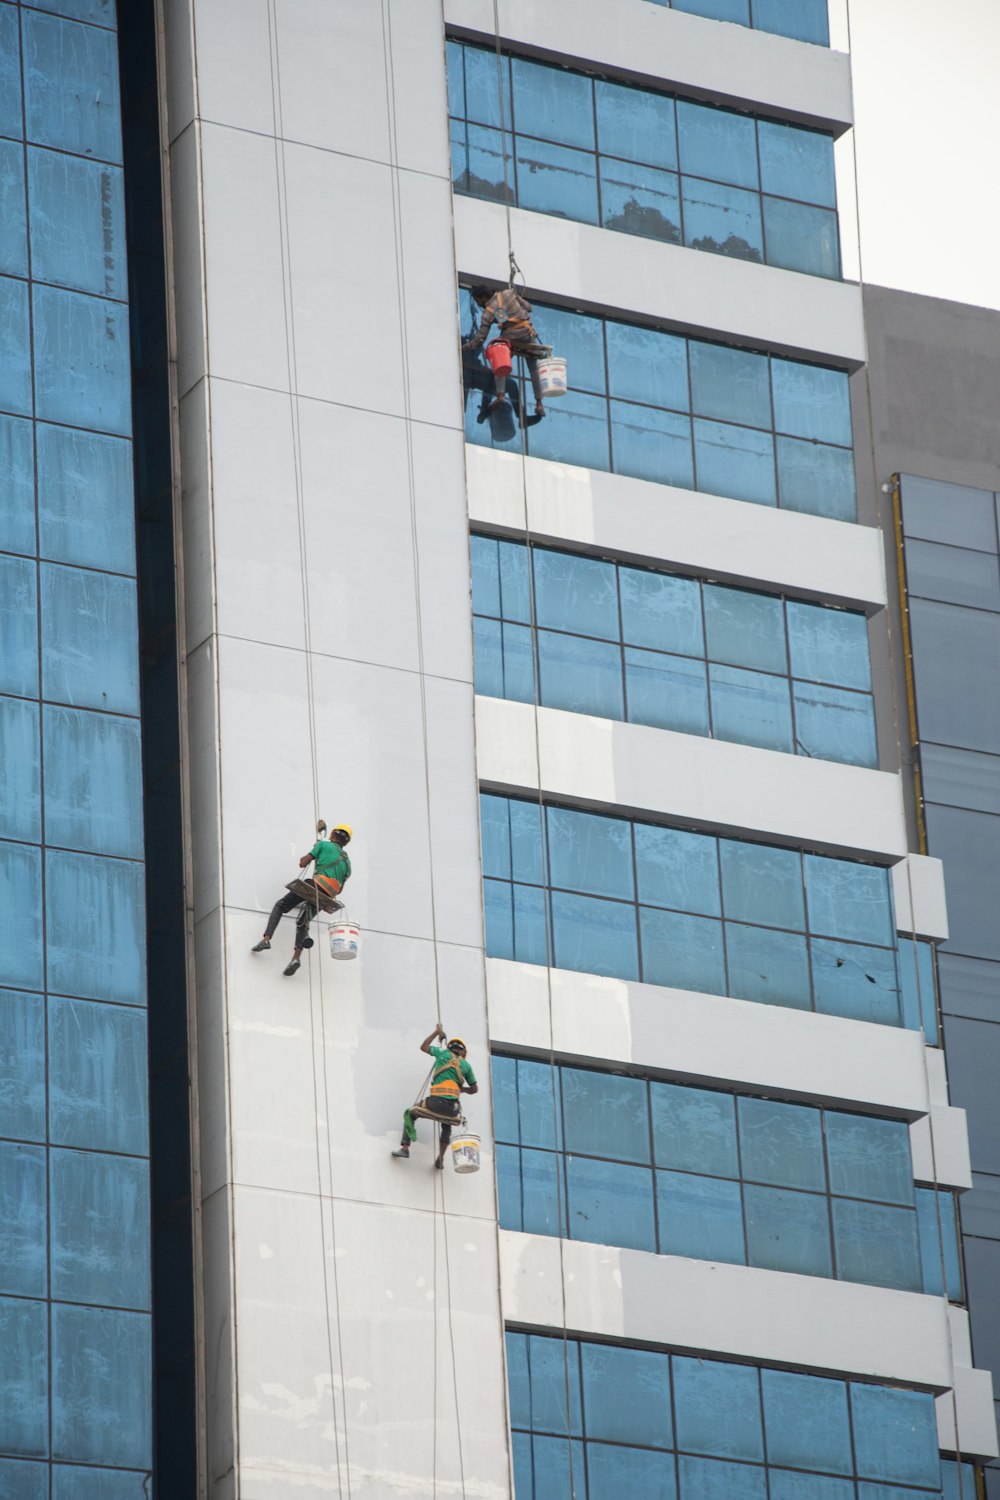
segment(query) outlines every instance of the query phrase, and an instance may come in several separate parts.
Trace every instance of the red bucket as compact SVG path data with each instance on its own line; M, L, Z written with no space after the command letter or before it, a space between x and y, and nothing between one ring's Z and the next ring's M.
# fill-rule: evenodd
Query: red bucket
M510 344L502 340L494 340L485 349L485 356L495 375L510 375L512 368L512 357Z

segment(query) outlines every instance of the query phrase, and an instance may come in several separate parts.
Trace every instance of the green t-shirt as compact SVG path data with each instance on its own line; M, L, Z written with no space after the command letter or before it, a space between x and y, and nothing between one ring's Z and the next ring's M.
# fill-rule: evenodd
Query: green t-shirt
M310 856L315 862L315 873L339 881L342 887L351 874L350 861L343 849L333 841L322 840L317 842L310 852Z
M463 1083L471 1086L477 1083L472 1067L466 1058L459 1059L448 1049L431 1045L430 1052L436 1063L451 1062L452 1067L434 1075L433 1085L439 1085L443 1082L452 1081L461 1087Z

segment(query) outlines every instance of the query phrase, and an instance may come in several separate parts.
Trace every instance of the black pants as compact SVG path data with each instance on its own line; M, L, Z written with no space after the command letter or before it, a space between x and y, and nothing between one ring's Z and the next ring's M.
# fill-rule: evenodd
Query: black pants
M510 330L502 335L510 345L512 354L520 354L526 361L536 403L542 404L542 396L538 365L541 360L551 353L550 348L539 343L533 330ZM495 375L496 395L501 396L505 393L507 376Z
M460 1118L460 1103L458 1099L441 1096L427 1096L420 1105L413 1108L414 1123L420 1118L431 1117L441 1123L441 1138L440 1142L442 1149L450 1144L453 1123L457 1123ZM403 1144L408 1144L408 1137L404 1128ZM424 1113L416 1114L417 1108Z
M270 939L277 928L282 917L292 912L297 906L301 908L298 915L296 925L295 946L298 950L304 946L312 913L308 905L304 903L302 897L292 892L288 892L276 902L270 914L265 931L265 938Z

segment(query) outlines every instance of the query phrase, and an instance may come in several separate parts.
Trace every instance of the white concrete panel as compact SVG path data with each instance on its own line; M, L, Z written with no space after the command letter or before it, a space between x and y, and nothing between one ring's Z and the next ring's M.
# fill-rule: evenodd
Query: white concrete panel
M472 684L471 581L464 482L464 444L461 433L435 426L416 423L412 425L424 663L426 672Z
M997 1419L992 1375L989 1371L958 1366L954 1372L953 1392L937 1399L939 1442L941 1449L961 1452L963 1458L989 1461L998 1455Z
M415 173L400 173L398 178L401 267L403 276L403 303L401 311L406 332L409 381L410 413L414 420L461 429L463 420L459 402L461 387L457 283L441 271L453 265L452 195L450 181ZM381 297L391 295L386 287Z
M198 1057L198 1131L201 1197L204 1202L231 1181L231 1164L229 1030L226 989L223 983L224 959L223 912L219 906L194 926L194 976L197 1000L196 1020Z
M941 1298L805 1276L566 1241L564 1245L566 1324L573 1332L680 1347L757 1361L945 1389L953 1382L946 1305ZM563 1326L558 1242L554 1239L501 1231L501 1284L506 1319L549 1328Z
M559 58L575 58L609 72L660 85L675 84L718 100L725 99L832 129L844 128L853 119L849 58L845 55L743 27L651 6L641 0L617 0L612 9L597 0L582 5L575 0L547 0L543 7L531 0L499 0L499 27L504 41ZM445 19L450 26L469 28L491 41L496 33L492 0L445 0Z
M972 1187L971 1167L966 1112L960 1108L938 1105L932 1109L929 1115L910 1125L911 1148L915 1178L920 1181L935 1183L965 1191Z
M860 288L854 285L698 251L518 209L511 210L512 237L533 295L611 315L644 318L697 334L703 333L855 368L865 362L866 350ZM461 276L488 278L505 285L508 277L506 220L503 206L457 195L454 201L457 267Z
M469 685L429 677L425 679L434 894L438 940L483 948L483 912L481 883L478 877L481 866L478 818L479 802L474 763L470 750L474 732L472 691Z
M403 169L435 175L451 180L450 146L448 137L445 50L440 0L388 0L387 12L389 23L388 51L393 84L396 136L395 147L399 166ZM342 0L349 7L352 0Z
M177 390L181 397L207 372L204 253L202 226L202 127L195 123L185 129L170 148L172 289L174 301L177 344Z
M227 381L211 381L212 488L215 537L215 582L218 598L219 633L302 650L305 643L304 614L291 404L287 394Z
M184 612L186 650L191 653L209 637L216 629L214 526L210 473L209 428L209 381L201 380L182 397L179 404L179 433L181 472L181 522L184 559L182 604Z
M929 1108L920 1035L900 1029L722 997L555 969L551 970L552 1033L549 1028L549 984L546 968L488 957L486 967L491 1040L494 1046L511 1046L586 1062L605 1061L648 1069L656 1075L696 1083L733 1083L766 1093L915 1119Z
M481 782L550 795L626 812L659 814L737 834L758 834L818 849L893 859L905 851L906 835L898 775L551 709L538 709L537 741L541 764L539 774L534 706L476 696L477 760Z
M467 444L465 448L470 520L523 533L526 528L525 493L527 497L527 525L536 541L566 542L633 561L671 564L718 579L761 583L802 596L873 611L886 605L885 557L878 530L766 507L615 474L529 457L523 464L520 456Z
M943 862L936 858L912 853L892 868L893 891L898 931L938 940L946 940L949 934Z
M268 0L194 0L199 112L204 120L266 135L275 134L268 9Z
M286 333L285 302L287 279L282 273L281 218L274 142L264 137L207 123L201 124L207 300L207 318L211 339L210 369L212 376L288 390L289 345Z
M217 653L214 641L208 640L186 658L186 679L188 722L187 756L190 793L190 811L195 857L193 863L193 908L196 922L219 905L222 897L221 803L217 737L219 728L218 715L216 665Z
M196 113L194 71L192 12L192 0L161 0L160 8L163 22L162 63L166 84L167 122L167 140L172 143L194 118Z
M207 1461L209 1492L214 1500L228 1500L235 1495L236 1419L236 1381L231 1201L228 1190L219 1190L204 1203L201 1216L204 1340L204 1400L207 1435Z

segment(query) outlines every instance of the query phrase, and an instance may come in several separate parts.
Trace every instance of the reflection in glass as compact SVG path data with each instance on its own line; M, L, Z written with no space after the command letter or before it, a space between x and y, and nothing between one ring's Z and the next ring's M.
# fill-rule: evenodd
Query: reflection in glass
M711 663L709 669L713 729L717 737L737 743L788 752L794 749L788 679Z
M0 989L0 1136L32 1141L44 1141L46 1105L45 1088L45 1010L42 996Z
M639 979L639 972L634 907L596 898L553 892L551 900L554 944L554 961L557 967L612 976L623 979Z
M706 668L703 662L625 647L626 686L629 722L665 729L706 736L710 733Z
M682 180L682 194L686 245L695 249L761 263L763 259L763 242L760 199L757 193L685 176Z
M848 448L831 447L813 442L779 436L776 441L779 490L781 507L804 513L852 522L856 520L856 497L853 452Z
M521 207L586 223L598 224L596 159L592 154L519 136L515 140L518 202Z
M677 106L681 169L686 173L746 188L756 188L758 184L758 170L755 122L753 118L681 99Z
M773 438L768 434L744 427L696 419L693 424L697 480L697 489L763 505L776 505L776 495Z
M742 1170L745 1177L766 1184L824 1191L826 1183L823 1156L823 1145L819 1110L778 1101L742 1097L738 1103Z
M593 150L595 146L592 90L590 78L571 71L515 58L512 62L515 109L514 127L519 133L544 138L570 146ZM494 79L494 95L498 91Z
M675 244L681 243L679 186L676 174L660 171L649 166L601 159L601 198L603 227Z
M0 549L8 552L35 553L35 517L34 448L32 426L28 421L0 414L0 471L3 475L3 482L0 486Z
M111 1462L146 1469L151 1456L151 1319L147 1314L87 1307L52 1304L52 1349L53 1457L98 1463Z
M740 1185L736 1182L658 1169L656 1174L660 1243L660 1253L684 1256L732 1264L746 1264Z
M826 1200L815 1194L748 1185L744 1189L748 1260L749 1265L803 1274L830 1277L832 1273L829 1221Z
M614 472L690 490L695 486L691 440L691 422L688 417L614 399L610 404Z
M768 264L816 276L838 279L841 275L837 216L833 211L764 195L762 200Z
M699 415L763 428L771 426L771 409L768 361L766 356L739 349L692 340L690 352L692 399L692 409Z
M915 1215L903 1209L845 1199L835 1199L831 1202L839 1279L913 1291L923 1290Z
M677 159L674 99L669 96L601 80L595 80L595 93L599 150L606 155L667 169L677 169Z

